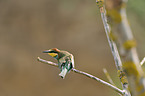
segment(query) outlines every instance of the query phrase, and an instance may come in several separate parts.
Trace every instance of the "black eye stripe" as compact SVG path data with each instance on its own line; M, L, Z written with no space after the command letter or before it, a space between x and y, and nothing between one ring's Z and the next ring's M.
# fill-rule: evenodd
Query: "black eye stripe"
M53 51L49 51L49 53L58 53L56 51L52 50Z

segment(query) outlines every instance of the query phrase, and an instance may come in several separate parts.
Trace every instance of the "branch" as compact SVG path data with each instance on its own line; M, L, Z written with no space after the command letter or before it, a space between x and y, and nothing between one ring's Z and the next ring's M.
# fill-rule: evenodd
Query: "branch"
M76 69L72 69L71 71L72 71L79 74L84 75L99 82L107 86L117 92L123 95L124 93L125 95L125 91L118 88L105 81L102 80L90 74ZM58 64L55 63L50 61L47 61L43 59L42 60L39 56L37 59L39 62L47 64L53 66L58 67Z
M105 7L104 9L104 4L103 0L96 0L96 2L98 6L100 9L102 19L106 34L109 44L110 47L114 58L117 69L118 70L122 70L122 63L119 55L118 50L116 46L115 42L113 42L113 41L110 37L111 30L109 25L107 21L106 12Z
M116 86L109 74L106 68L103 68L103 71L109 81L112 85ZM122 95L118 93L118 95L122 96Z
M103 71L107 78L111 84L115 85L115 84L111 78L106 68L103 68Z
M126 6L127 0L115 0L117 1L111 0L106 0L106 5L107 17L109 18L106 18L111 20L111 29L114 29L111 31L115 38L114 42L117 44L117 49L118 47L121 58L123 67L123 70L125 74L121 76L121 77L125 75L127 76L127 80L129 85L130 92L132 96L145 96L145 80L144 73L141 67L136 49L136 42L133 36L132 31L128 22L126 10ZM126 85L125 81L124 84Z
M121 59L117 48L116 44L113 40L112 36L112 32L111 28L108 23L106 14L106 10L104 4L104 0L96 0L96 3L100 10L101 16L105 30L108 42L111 49L112 54L114 58L115 64L118 71L121 83L123 87L123 90L126 90L127 94L123 95L126 96L130 96L130 94L128 88L128 82L124 82L122 81L126 81L128 80L124 77L126 76L121 74L123 74L123 71Z
M145 62L145 56L142 61L140 63L142 66Z

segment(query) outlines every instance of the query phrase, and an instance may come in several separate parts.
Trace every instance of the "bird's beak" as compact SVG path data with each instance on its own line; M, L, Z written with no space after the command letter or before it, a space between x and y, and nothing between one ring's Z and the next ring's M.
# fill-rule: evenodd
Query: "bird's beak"
M51 50L47 50L43 51L43 53L49 53L50 51Z

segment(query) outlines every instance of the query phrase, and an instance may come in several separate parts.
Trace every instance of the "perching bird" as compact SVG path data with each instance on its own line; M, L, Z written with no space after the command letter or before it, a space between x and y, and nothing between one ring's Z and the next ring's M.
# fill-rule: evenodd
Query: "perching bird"
M59 75L60 76L63 78L65 77L66 73L68 73L73 67L74 69L74 59L73 55L66 51L60 50L56 48L52 48L52 49L44 51L43 52L43 53L47 53L54 58L58 60L58 66L61 72Z

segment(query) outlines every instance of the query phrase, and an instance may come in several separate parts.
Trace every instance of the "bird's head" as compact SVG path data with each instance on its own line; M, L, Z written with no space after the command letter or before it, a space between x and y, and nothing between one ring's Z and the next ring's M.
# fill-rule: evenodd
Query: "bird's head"
M58 59L58 55L60 51L60 50L56 48L54 48L47 50L43 51L43 53L47 53L51 56L56 59Z

